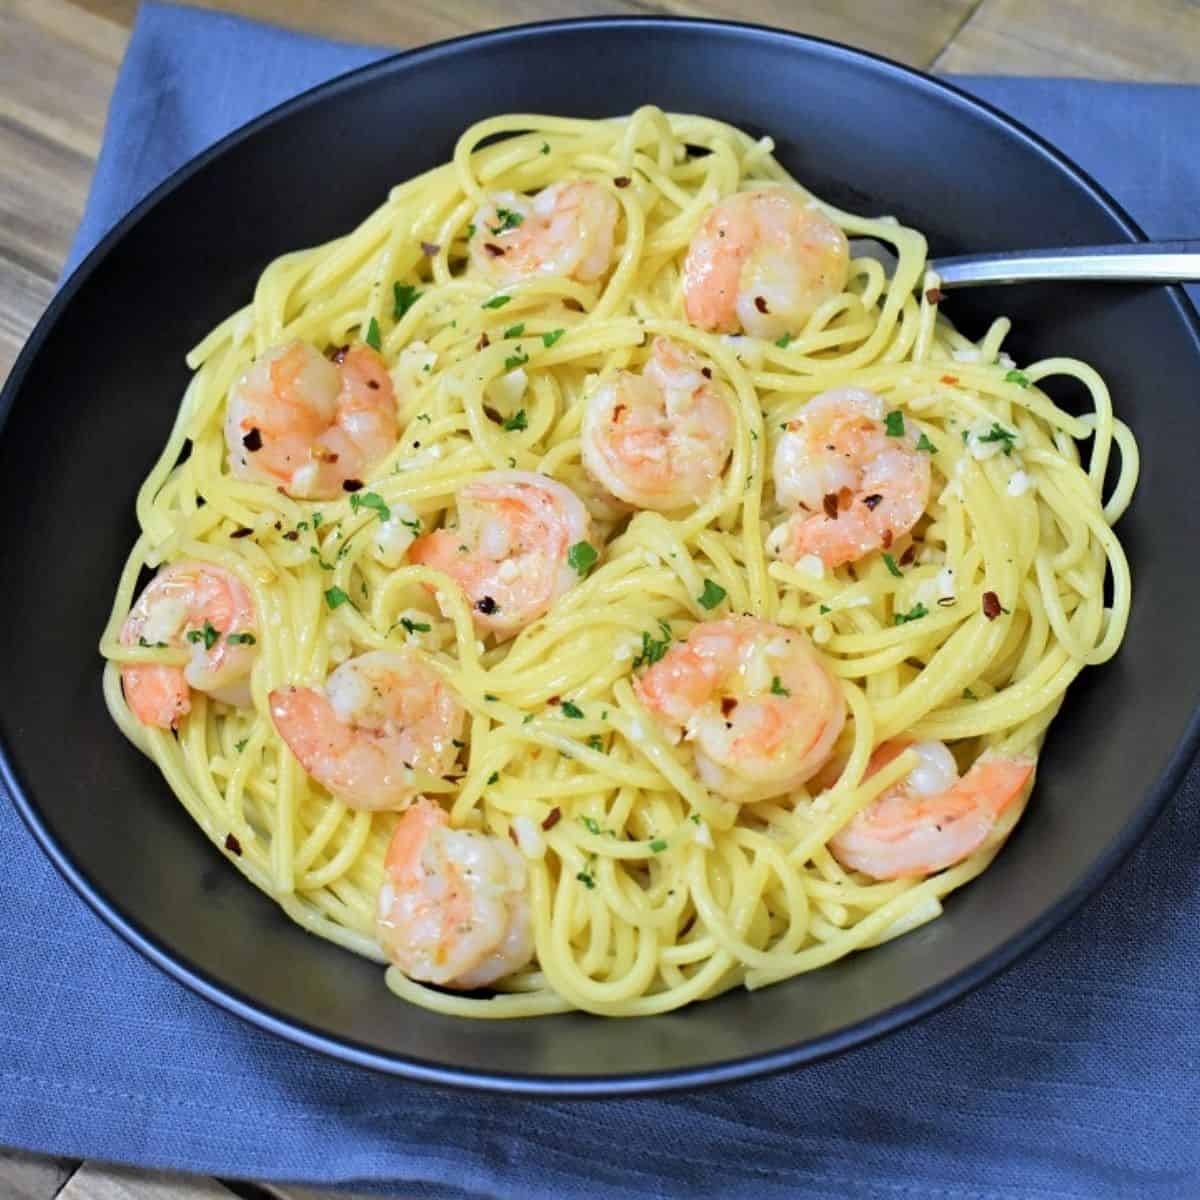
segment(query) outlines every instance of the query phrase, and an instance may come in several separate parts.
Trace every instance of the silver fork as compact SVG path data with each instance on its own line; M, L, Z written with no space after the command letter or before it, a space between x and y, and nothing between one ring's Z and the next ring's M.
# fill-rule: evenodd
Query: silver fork
M1151 282L1171 283L1200 282L1200 239L1176 240L1112 245L978 253L929 260L928 268L939 275L942 289L983 285L1063 281ZM873 239L852 239L852 252L878 259L890 272L897 260L892 250Z

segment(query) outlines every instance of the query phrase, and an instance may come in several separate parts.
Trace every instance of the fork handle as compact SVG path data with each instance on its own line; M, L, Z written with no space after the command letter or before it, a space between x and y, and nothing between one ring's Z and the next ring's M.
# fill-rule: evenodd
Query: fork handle
M1068 247L1042 250L980 253L933 260L929 266L940 275L942 288L965 287L993 284L1058 281L1200 282L1200 238L1108 246Z

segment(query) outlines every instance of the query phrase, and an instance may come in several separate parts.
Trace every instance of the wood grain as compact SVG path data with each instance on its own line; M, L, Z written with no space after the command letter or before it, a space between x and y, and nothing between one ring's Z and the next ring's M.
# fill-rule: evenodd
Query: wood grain
M73 1172L77 1164L69 1160L29 1155L21 1153L0 1151L0 1200L50 1200L60 1194L60 1189Z
M218 9L341 40L405 47L499 26L567 16L672 14L746 20L831 38L914 65L949 72L1072 75L1112 79L1200 82L1200 2L1189 0L858 0L516 0L191 0L203 8ZM137 0L0 0L0 364L2 379L49 298L83 210L116 73L137 13ZM0 1200L234 1200L235 1193L217 1181L103 1166L0 1152ZM346 1194L262 1184L258 1194L290 1200L354 1200Z

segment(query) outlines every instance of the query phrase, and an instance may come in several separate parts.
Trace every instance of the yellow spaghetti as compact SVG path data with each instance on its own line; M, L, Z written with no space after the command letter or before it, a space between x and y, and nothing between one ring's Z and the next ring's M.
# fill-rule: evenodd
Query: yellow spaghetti
M383 963L377 916L385 856L404 803L385 811L348 802L320 784L296 758L274 724L272 707L279 688L320 688L339 664L367 652L408 649L457 697L466 713L451 765L441 772L416 772L414 786L448 814L451 826L515 842L519 850L534 957L483 993L429 986L392 965L386 981L402 998L452 1015L520 1017L577 1009L615 1017L664 1012L740 985L757 989L881 943L940 915L943 897L984 870L1017 820L1030 787L991 820L977 847L958 862L893 879L859 871L838 851L838 831L896 789L921 765L915 743L944 742L964 770L987 752L1023 762L1034 757L1070 683L1084 666L1109 659L1121 643L1130 605L1130 573L1113 529L1137 482L1137 447L1096 370L1064 357L1016 367L1001 349L1010 322L998 318L978 343L962 336L940 312L937 278L926 271L924 238L887 217L854 216L812 198L757 140L721 122L646 107L628 117L595 121L509 114L476 124L460 138L453 160L399 186L351 233L273 261L261 275L251 303L218 325L187 357L194 374L160 458L136 501L140 530L116 592L102 648L105 696L114 719L229 861L307 930ZM834 683L838 714L822 769L778 795L730 795L699 762L696 738L663 724L638 680L672 661L705 623L745 616L791 631ZM299 340L326 354L340 346L374 344L396 393L396 445L332 499L298 499L296 492L233 471L226 427L231 391L274 348ZM891 276L871 257L851 257L842 284L798 324L770 337L713 332L686 317L684 287L688 249L715 204L739 192L785 187L849 236L890 246L898 261ZM771 535L785 517L776 478L782 441L818 395L853 387L880 399L888 434L928 464L929 496L911 530L890 531L876 550L831 567L818 554L780 555ZM570 547L573 580L551 607L518 631L490 632L478 623L482 609L449 574L405 555L396 520L423 536L454 529L462 489L493 472L538 473L571 490L587 507L588 537ZM623 503L608 494L584 461L583 429L588 400L623 373L644 370L662 338L705 367L731 413L728 454L709 493L672 512ZM243 586L255 615L235 648L253 659L247 695L190 690L190 707L173 728L144 724L126 700L122 670L182 666L233 627L124 632L146 571L186 560L224 570ZM498 223L474 228L490 196L528 197L563 181L590 181L615 215L613 246L596 276L513 269L505 283L476 254L495 255L500 267L531 210L490 201ZM1042 388L1052 376L1087 409L1077 416L1056 404ZM775 674L767 692L790 696Z

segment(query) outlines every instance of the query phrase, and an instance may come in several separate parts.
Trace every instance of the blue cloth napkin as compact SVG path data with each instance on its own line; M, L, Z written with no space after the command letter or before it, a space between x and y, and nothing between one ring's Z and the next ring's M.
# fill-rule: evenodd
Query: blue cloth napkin
M7 802L0 809L0 1142L39 1151L226 1175L389 1188L413 1197L608 1198L688 1195L962 1200L998 1197L1175 1197L1200 1195L1200 774L1196 770L1144 845L1087 908L1020 965L952 1007L894 1036L803 1071L704 1092L649 1099L560 1103L457 1094L349 1068L279 1041L206 1003L143 961L85 907L43 858ZM383 51L329 44L221 16L147 4L140 15L113 99L106 141L72 263L147 190L211 141L300 89L375 58ZM1195 232L1200 180L1200 89L993 78L959 81L1038 129L1098 176L1152 235Z

